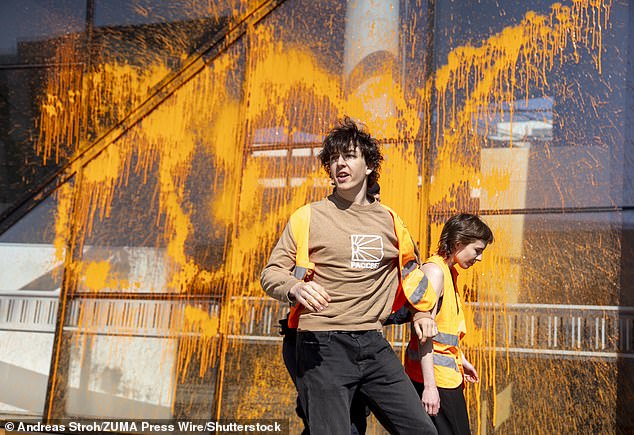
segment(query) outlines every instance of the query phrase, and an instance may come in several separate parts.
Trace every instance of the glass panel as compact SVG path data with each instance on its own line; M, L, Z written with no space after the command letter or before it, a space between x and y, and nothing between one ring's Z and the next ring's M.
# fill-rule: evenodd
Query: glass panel
M37 52L33 52L32 48L37 46L42 47L48 43L53 49L62 36L83 31L85 27L86 7L86 0L54 0L37 1L7 0L0 3L0 17L2 17L0 28L0 64L23 64L42 63L46 58L39 57Z
M629 308L634 306L634 293L633 289L634 283L634 210L630 207L628 210L623 212L622 235L622 250L620 272L621 277L620 282L620 304ZM631 338L634 339L634 334Z
M256 45L253 51L254 61L249 83L250 106L247 139L250 150L247 165L260 173L259 179L246 180L245 190L256 190L257 195L265 195L266 201L261 201L259 214L271 224L282 226L290 211L285 208L289 201L298 202L321 197L328 192L329 187L316 155L321 145L321 136L338 114L338 106L341 102L341 81L343 65L343 32L345 25L344 5L337 1L319 2L298 1L284 3L258 25L253 36ZM267 257L264 252L257 257Z
M80 144L87 145L128 115L148 98L157 83L181 68L192 53L211 41L230 22L246 15L262 2L246 0L215 2L186 0L173 2L151 1L90 1L86 0L34 1L5 1L0 6L0 97L0 213L23 198L65 164Z
M83 59L79 51L73 55L68 55L83 43L83 33L86 26L86 0L36 1L20 1L8 0L0 3L0 213L31 193L66 161L77 144L80 132L74 128L61 132L62 120L56 127L49 122L53 118L69 120L69 112L76 112L78 98L74 98L74 91L81 91L81 87L72 87L69 81L68 70L73 64L77 72L74 76L80 80L83 67ZM60 92L57 85L65 88ZM68 98L76 100L71 103Z
M211 418L215 403L216 378L220 348L218 336L221 309L232 309L232 303L223 303L218 296L223 293L225 248L229 225L235 214L235 181L241 174L234 165L242 160L242 149L236 144L243 76L244 48L239 41L219 56L208 66L85 165L72 220L79 229L79 247L81 251L72 268L77 271L75 292L71 294L65 319L62 361L57 367L53 415L61 417L70 415L123 417L162 418ZM148 360L131 357L140 353L146 355Z
M204 314L209 318L218 318L218 304L209 303L209 298L187 303L179 301L138 299L134 300L83 297L73 300L70 305L64 328L62 358L56 369L57 373L53 414L58 417L69 416L156 419L210 419L213 405L217 366L209 367L209 361L203 360L207 354L196 352L206 344L200 330L193 329L191 316Z
M536 303L578 304L591 305L619 305L619 276L621 272L621 263L617 259L621 257L623 230L621 213L611 213L579 213L559 215L534 215L524 216L524 229L521 283L519 287L519 300Z
M623 133L627 114L624 92L629 73L624 53L629 49L625 4L581 2L565 3L546 1L526 3L486 1L476 3L467 1L435 2L434 61L430 138L429 173L430 247L438 240L441 224L452 214L464 211L481 212L495 233L495 243L485 250L483 261L459 276L459 287L469 306L465 352L470 361L477 361L482 379L495 380L495 394L482 384L466 387L473 432L505 433L533 427L545 432L560 432L574 424L598 432L616 432L615 422L624 413L616 390L628 368L616 361L632 352L617 343L629 324L631 300L624 306L623 293L629 291L623 281L630 243L620 206L627 205L629 159ZM541 392L550 397L557 391L566 391L576 404L579 397L591 398L575 411L561 403L547 409L538 405ZM600 398L576 379L595 379L603 393ZM592 418L607 410L615 419ZM525 421L527 411L536 415L531 424ZM538 379L526 383L530 373L540 373ZM590 360L576 369L581 357Z
M168 419L173 416L171 406L173 402L175 362L177 340L151 337L120 337L109 335L78 335L69 335L70 358L66 399L66 411L68 415L89 417L120 418Z
M135 129L126 134L117 142L110 145L103 154L87 164L84 169L86 188L82 190L81 202L87 205L75 217L87 233L82 252L82 278L78 283L77 292L138 292L161 293L174 291L167 289L169 259L166 254L157 201L152 199L157 185L146 180L156 180L158 175L155 168L148 168L149 174L138 171L123 173L129 167L136 167L144 162L130 147L138 135ZM122 178L128 179L120 185ZM111 167L114 158L117 162ZM108 172L113 169L121 172Z
M473 316L473 324L468 322L469 332L463 347L469 360L480 361L481 377L495 376L496 392L476 386L464 389L469 405L472 428L479 426L504 433L528 426L526 412L536 414L532 422L547 432L564 431L562 424L581 424L599 432L615 432L614 420L590 417L609 411L619 419L628 419L618 392L631 388L632 365L628 361L634 347L626 338L634 316L634 308L622 299L630 283L621 286L629 273L622 267L631 263L630 216L616 211L588 213L575 212L567 213L483 216L495 234L496 242L485 250L482 261L467 271L460 271L459 288L467 302L468 318ZM588 401L571 411L565 403L545 408L538 405L557 391L569 391L570 397L590 397ZM495 373L481 361L495 356ZM598 379L593 387L578 379ZM564 411L559 406L568 408L565 418L555 418ZM526 381L530 373L540 373L539 377ZM475 415L476 404L481 404L480 415ZM598 384L601 392L597 397Z
M60 108L56 104L61 102L43 100L47 87L47 81L50 77L64 74L64 68L50 67L46 68L0 69L0 214L26 195L31 194L44 182L48 180L68 159L76 146L77 131L72 129L63 132L59 129L45 133L41 129L48 127L45 114L49 109L55 112ZM61 116L61 112L56 113Z
M33 417L39 418L43 415L47 391L51 357L54 338L55 316L57 312L57 299L45 298L9 298L4 295L0 295L0 310L4 311L0 315L5 316L6 312L4 309L10 301L16 306L25 307L29 310L37 304L53 315L48 319L52 321L52 329L45 332L25 332L13 330L0 330L0 345L3 349L0 361L0 372L4 380L2 390L0 394L0 412L1 416ZM2 322L5 327L6 318Z
M620 282L620 301L618 346L624 357L617 359L618 378L616 388L617 403L616 408L616 425L620 428L634 428L634 416L631 410L630 404L634 388L634 339L634 227L634 210L631 208L623 214L623 229Z
M558 358L523 355L519 357L498 358L495 363L502 368L510 364L513 368L507 377L504 370L498 370L498 396L496 416L489 410L485 417L491 428L495 427L495 433L511 433L525 430L529 427L537 428L548 433L556 433L561 431L563 427L583 427L583 432L592 433L619 433L618 426L615 426L615 416L616 388L618 383L616 362L590 358ZM583 406L570 406L576 399L584 397ZM586 381L595 378L601 387L592 382ZM561 398L562 391L566 391L567 398ZM612 418L605 418L606 412ZM552 400L559 396L562 400Z
M101 48L93 53L99 57L94 60L99 63L115 61L128 64L149 66L161 63L175 69L179 67L182 61L204 43L208 43L233 19L246 12L249 3L259 3L254 1L234 0L210 3L204 0L181 0L169 2L150 0L140 2L127 0L106 1L96 0L94 8L94 19L95 31L93 35L95 46Z
M463 190L462 197L454 206L458 209L477 207L477 198L484 202L480 207L493 209L607 207L623 202L623 167L624 89L627 64L623 54L627 47L626 26L616 25L622 18L619 14L620 6L608 7L582 2L567 6L551 1L531 2L530 6L515 2L481 2L455 1L436 5L437 25L434 35L437 69L438 125L434 127L437 158L433 163L432 173L437 184L430 189L446 192ZM615 24L608 29L598 22L602 20ZM464 173L465 180L456 180L456 173ZM515 199L508 203L506 193Z
M399 84L402 78L399 46L400 2L390 1L370 3L333 1L322 2L295 1L284 3L257 25L253 35L253 60L248 85L249 100L247 142L250 153L245 164L249 171L260 174L259 180L245 179L243 189L255 198L263 197L266 201L254 201L259 209L253 212L250 200L239 204L257 218L258 226L245 221L245 226L257 227L257 234L250 230L248 235L260 237L265 243L258 243L254 257L265 261L281 228L293 209L307 202L322 198L331 191L328 174L322 168L317 157L324 133L332 128L337 119L347 114L364 122L372 134L383 142L386 156L382 169L381 188L382 200L398 211L407 222L419 222L420 204L411 198L418 198L419 163L414 146L420 127L419 111L405 98ZM418 6L407 10L413 22L424 13ZM417 237L419 226L414 224L411 229ZM409 85L410 95L417 94ZM410 37L408 47L415 44ZM259 271L260 263L253 271Z
M181 74L194 53L201 52L201 47L209 48L211 43L227 32L231 24L243 19L262 1L250 0L233 0L210 2L203 0L180 0L168 2L153 0L136 1L126 0L95 0L94 5L94 27L90 37L90 73L85 83L90 94L89 113L82 121L90 130L90 137L96 137L123 119L152 95L158 85L175 74Z
M39 205L6 232L0 236L0 319L0 371L4 380L0 395L0 415L41 416L44 410L56 322L65 248L62 237L56 237L54 224L59 208L70 199L72 180Z
M241 343L233 343L234 347L248 346L249 351L229 354L226 363L226 374L224 378L221 419L251 419L255 421L269 419L290 423L290 429L288 433L301 433L304 425L295 413L297 395L294 386L287 374L282 360L281 337L275 341L257 340L251 340ZM250 367L246 371L241 367Z

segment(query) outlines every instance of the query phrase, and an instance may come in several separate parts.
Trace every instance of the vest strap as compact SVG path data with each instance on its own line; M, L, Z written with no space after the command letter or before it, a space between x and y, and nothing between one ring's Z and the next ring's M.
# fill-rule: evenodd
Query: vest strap
M315 266L309 259L309 231L311 215L310 203L301 207L291 215L290 220L291 231L296 243L296 265L294 275L297 279L304 279L308 270L314 270ZM305 271L299 278L298 276L301 272L301 268Z

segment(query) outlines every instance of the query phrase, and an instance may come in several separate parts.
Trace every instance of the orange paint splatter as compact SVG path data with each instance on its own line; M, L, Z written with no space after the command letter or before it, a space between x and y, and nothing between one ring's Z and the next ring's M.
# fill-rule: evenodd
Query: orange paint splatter
M600 72L602 44L601 29L607 24L610 2L574 0L572 8L555 4L549 17L529 12L522 21L475 46L456 47L413 101L407 99L388 68L381 70L350 93L343 90L340 76L331 72L303 48L289 47L272 39L273 31L262 24L248 30L249 61L244 72L244 98L228 85L234 72L244 70L244 59L232 51L220 56L90 162L81 162L73 200L67 187L61 189L56 226L56 250L61 257L71 228L78 229L78 253L95 226L111 217L112 204L120 189L125 189L132 173L155 188L148 206L156 207L161 240L150 241L164 249L168 271L164 294L222 296L218 313L182 301L183 320L170 324L175 333L183 334L177 353L177 376L183 379L192 368L195 355L201 377L220 360L223 365L228 347L240 353L239 341L221 341L227 335L244 333L243 321L251 310L262 311L261 292L258 283L259 271L292 210L327 193L330 186L313 153L319 143L298 144L292 139L302 133L323 134L333 119L346 113L367 122L369 129L387 140L383 147L385 159L381 181L383 201L399 212L422 247L438 239L442 217L460 210L477 211L484 202L489 209L519 208L515 179L522 176L522 164L508 165L518 155L498 156L497 164L483 165L482 161L492 110L501 112L506 104L512 118L516 92L521 88L527 96L547 87L547 74L557 62L565 62L562 52L571 45L577 60L583 47L593 54ZM60 155L59 143L73 144L72 153L87 147L87 125L100 135L140 105L169 70L161 64L141 68L113 63L85 72L72 68L51 80L43 103L38 146L44 162ZM476 293L479 302L509 302L518 299L513 290L522 270L514 262L521 253L512 249L522 238L521 223L497 216L487 219L496 234L496 243L487 249L485 262L460 275L461 289ZM485 306L468 314L470 334L466 343L467 354L487 383L469 387L470 408L476 409L480 432L483 388L496 393L497 366L496 339L493 311ZM194 213L203 206L207 220L220 235L226 234L221 264L200 265L190 249L198 233ZM68 266L93 293L133 286L123 278L112 277L108 262L91 262L77 258ZM422 127L434 130L434 142L421 145L436 152L429 181L417 160L415 138ZM212 174L206 202L191 194L192 182L201 175L192 169L198 159L205 159ZM267 360L256 360L251 395L260 397L268 387ZM277 126L286 140L268 144L257 144L258 133ZM97 317L86 311L79 324L88 329ZM285 151L272 158L255 155L259 146L268 151ZM308 148L309 158L293 157L293 148ZM263 408L254 408L243 417L264 416ZM60 51L60 59L73 56L73 45ZM111 314L125 324L130 314L122 311ZM473 126L484 119L486 132L475 132ZM484 319L485 329L477 326L475 318ZM438 98L432 111L432 89ZM520 149L512 143L508 151ZM432 112L438 115L432 126Z

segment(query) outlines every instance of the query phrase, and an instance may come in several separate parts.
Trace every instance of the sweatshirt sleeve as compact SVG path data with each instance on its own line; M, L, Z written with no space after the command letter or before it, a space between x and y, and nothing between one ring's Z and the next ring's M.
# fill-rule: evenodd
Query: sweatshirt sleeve
M294 238L289 224L287 224L280 238L272 251L268 262L261 273L260 280L261 286L268 295L274 298L285 302L289 302L287 295L292 286L296 284L299 280L293 276L293 270L295 266L296 250L296 242Z

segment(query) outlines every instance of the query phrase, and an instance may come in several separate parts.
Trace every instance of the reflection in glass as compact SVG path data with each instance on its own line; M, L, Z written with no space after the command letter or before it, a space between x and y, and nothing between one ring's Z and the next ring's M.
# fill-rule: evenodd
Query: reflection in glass
M168 419L172 417L171 405L173 401L175 364L174 360L176 340L148 337L122 337L103 335L69 336L70 350L70 363L66 396L66 413L73 416L135 419L141 416L145 419Z

